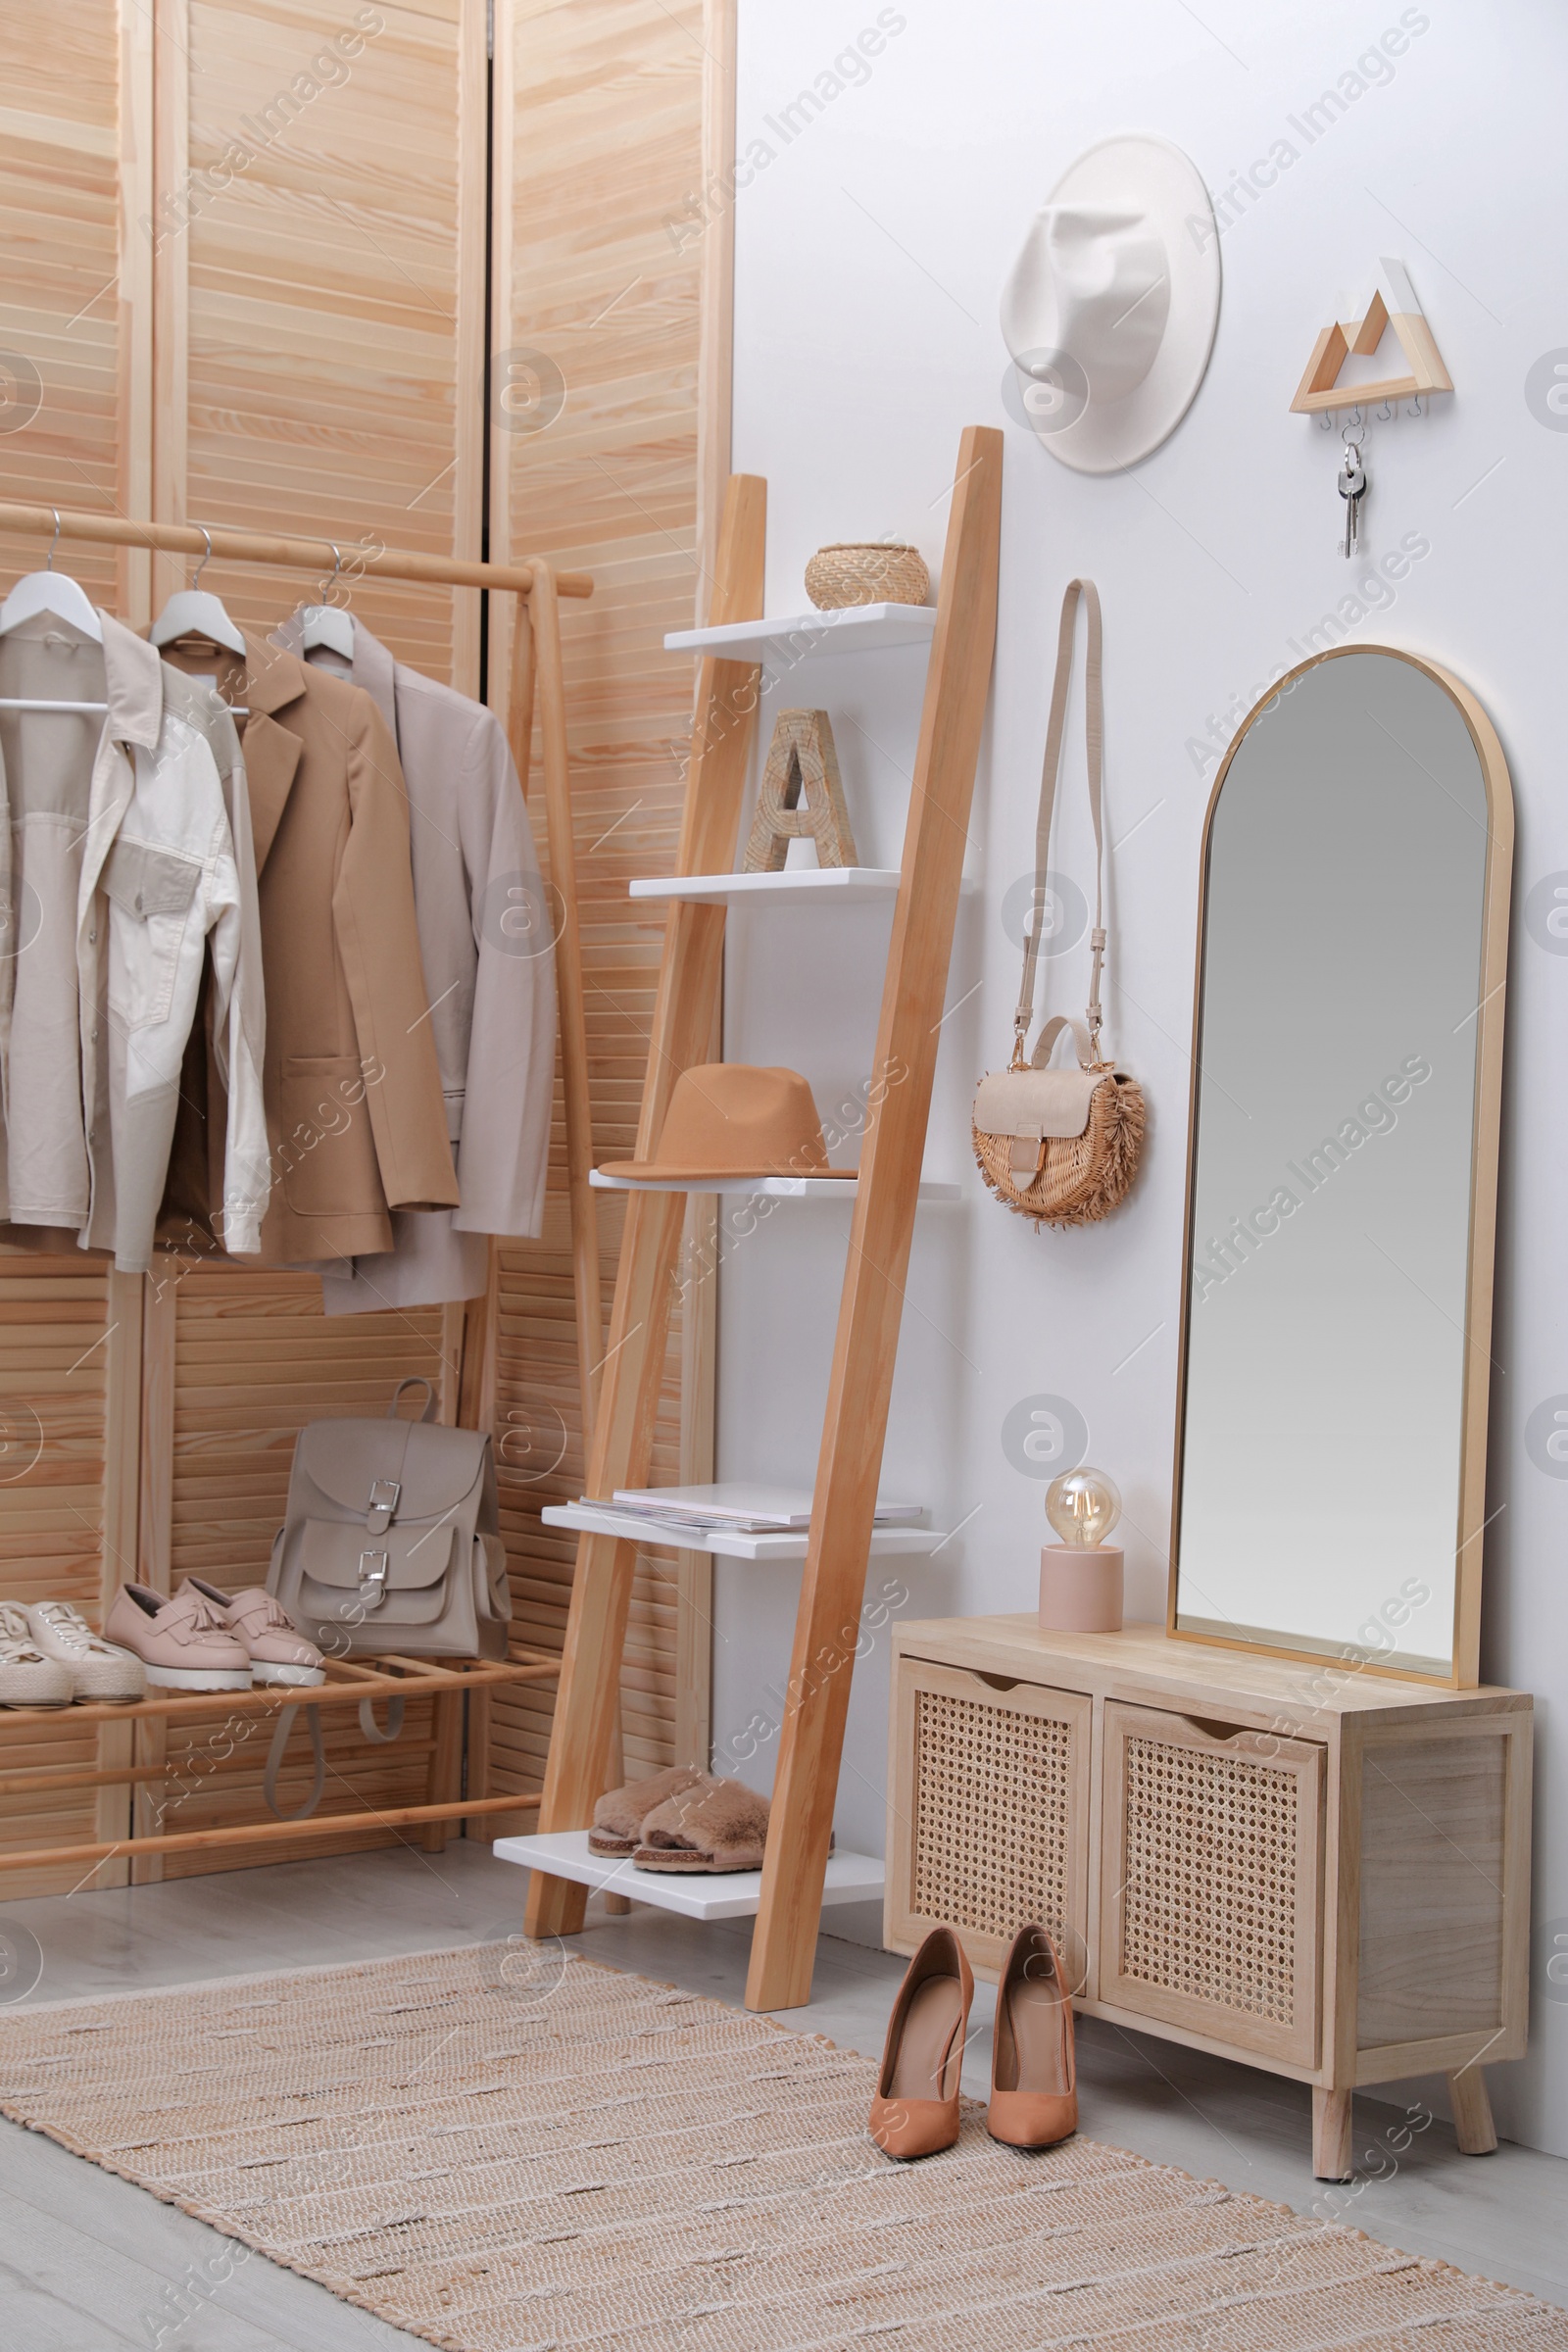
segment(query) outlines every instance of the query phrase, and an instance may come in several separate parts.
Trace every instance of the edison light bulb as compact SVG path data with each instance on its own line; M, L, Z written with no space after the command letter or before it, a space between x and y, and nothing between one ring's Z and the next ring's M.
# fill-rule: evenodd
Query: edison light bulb
M1104 1472L1089 1467L1080 1467L1057 1478L1049 1486L1044 1504L1049 1521L1063 1545L1076 1551L1096 1548L1103 1544L1119 1519L1122 1501L1116 1485Z

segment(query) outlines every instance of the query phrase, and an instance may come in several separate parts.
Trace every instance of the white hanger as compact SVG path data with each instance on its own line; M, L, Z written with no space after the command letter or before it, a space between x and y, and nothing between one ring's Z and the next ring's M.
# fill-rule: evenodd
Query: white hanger
M150 643L160 648L189 634L200 634L243 659L246 654L245 640L219 598L213 593L200 590L198 582L212 555L210 531L200 525L206 546L189 588L172 594L149 633Z
M54 555L61 533L59 509L52 509L56 525L44 570L22 576L0 607L0 635L7 634L24 621L43 612L50 612L101 643L102 630L99 618L86 593L73 577L53 570Z
M355 634L353 616L344 609L323 604L303 608L302 652L306 654L318 649L328 650L352 663L355 652ZM334 557L334 582L341 567L341 556L337 543L330 543Z

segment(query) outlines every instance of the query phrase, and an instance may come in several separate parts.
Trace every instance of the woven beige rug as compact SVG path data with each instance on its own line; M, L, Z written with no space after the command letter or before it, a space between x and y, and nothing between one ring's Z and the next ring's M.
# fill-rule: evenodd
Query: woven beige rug
M540 2352L611 2345L629 2352L864 2352L868 2339L912 2352L1038 2352L1070 2345L1123 2352L1568 2352L1568 2315L1519 2293L1081 2137L1037 2157L993 2144L976 2108L955 2152L906 2168L884 2161L864 2135L873 2062L705 1999L518 1939L508 1944L19 2011L0 2023L0 2110L392 2323L457 2352Z

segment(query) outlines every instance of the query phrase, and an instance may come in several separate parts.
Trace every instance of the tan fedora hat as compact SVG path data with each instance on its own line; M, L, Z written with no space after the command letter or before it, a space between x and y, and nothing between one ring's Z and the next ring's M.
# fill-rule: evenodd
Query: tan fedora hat
M807 1080L788 1068L719 1063L688 1068L675 1081L655 1156L647 1160L609 1163L600 1173L613 1177L699 1185L709 1178L822 1177L851 1173L830 1168L820 1120Z

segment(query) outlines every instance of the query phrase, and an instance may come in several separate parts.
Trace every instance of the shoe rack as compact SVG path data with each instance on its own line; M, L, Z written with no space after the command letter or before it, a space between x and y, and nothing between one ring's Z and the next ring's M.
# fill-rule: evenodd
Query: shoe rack
M726 908L760 886L896 899L872 1078L878 1104L863 1136L836 1336L804 1565L764 1865L754 1897L729 1888L729 1910L757 1908L746 2005L763 2011L808 2001L824 1888L851 1859L829 1853L854 1658L841 1629L858 1627L865 1580L928 1113L996 626L1003 438L995 428L967 427L959 448L936 612L892 607L819 615L802 624L761 621L766 485L756 476L731 477L723 510L710 626L690 636L700 657L697 712L675 882L668 884L669 911L636 1148L639 1158L652 1154L678 1073L708 1058L719 1002ZM785 624L795 637L843 630L858 644L929 642L930 653L902 865L892 874L739 876L734 873L755 728L763 647ZM537 1838L507 1839L498 1850L532 1867L526 1924L534 1936L580 1930L592 1873L564 1874L562 1857L578 1845L608 1778L636 1546L608 1512L553 1513L580 1535ZM587 1486L595 1498L646 1483L685 1203L683 1190L631 1186Z
M35 1753L51 1736L89 1724L136 1739L144 1755L149 1733L158 1742L152 1760L108 1767L58 1765L0 1773L0 1800L10 1805L86 1789L116 1791L122 1802L127 1789L156 1800L150 1818L157 1824L184 1793L161 1751L168 1729L214 1727L214 1744L201 1763L199 1787L255 1770L262 1750L250 1744L258 1733L279 1734L298 1712L355 1708L368 1735L382 1742L397 1739L408 1700L432 1700L432 1736L425 1745L425 1796L420 1804L368 1808L362 1800L323 1814L306 1808L276 1819L168 1833L156 1828L87 1840L0 1850L0 1900L7 1873L53 1866L79 1870L89 1878L110 1860L128 1866L133 1884L168 1855L284 1846L289 1850L368 1826L415 1831L427 1849L438 1852L466 1821L525 1811L539 1799L514 1792L496 1795L464 1785L465 1715L468 1701L499 1688L548 1681L558 1672L553 1657L515 1648L508 1662L441 1661L384 1654L368 1662L327 1659L321 1685L296 1688L273 1686L188 1695L156 1690L140 1701L6 1708L3 1728L18 1735L22 1754ZM387 1730L376 1730L369 1711L382 1700L389 1706ZM403 1754L416 1757L422 1751L411 1740Z

